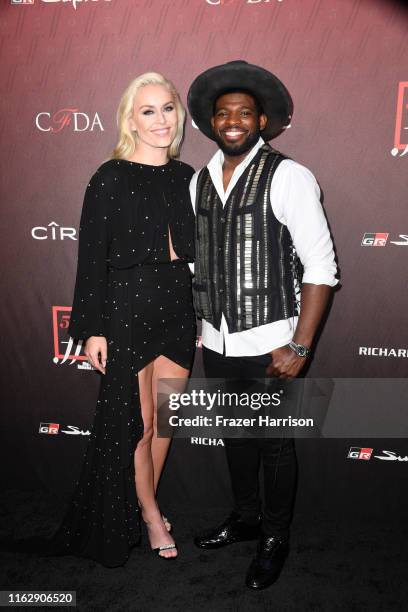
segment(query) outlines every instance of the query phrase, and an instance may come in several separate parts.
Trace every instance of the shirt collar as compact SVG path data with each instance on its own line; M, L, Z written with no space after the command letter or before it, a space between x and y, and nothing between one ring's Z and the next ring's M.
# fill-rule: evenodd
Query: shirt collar
M259 136L259 140L249 152L242 162L237 166L235 170L237 170L242 167L246 167L254 157L259 149L265 144L265 141ZM221 171L224 161L224 153L219 148L207 165L207 167L210 171L213 170L221 168Z
M243 160L235 168L226 192L224 194L223 185L222 169L224 161L224 154L219 148L207 165L211 178L222 200L228 198L229 194L235 185L238 179L246 168L248 166L259 150L265 143L261 136L258 141Z

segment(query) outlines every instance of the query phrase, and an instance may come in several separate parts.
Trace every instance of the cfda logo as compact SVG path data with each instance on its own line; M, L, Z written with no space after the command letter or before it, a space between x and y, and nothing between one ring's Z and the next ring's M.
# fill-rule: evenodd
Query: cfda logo
M408 152L408 81L399 83L397 101L396 117L394 141L394 146L390 153L395 157L400 157L405 156Z
M93 117L83 112L80 112L78 108L62 108L53 114L46 112L41 112L36 115L35 122L37 129L43 132L57 133L61 132L64 128L70 129L75 132L93 131L97 129L100 131L105 131L98 113L94 113Z

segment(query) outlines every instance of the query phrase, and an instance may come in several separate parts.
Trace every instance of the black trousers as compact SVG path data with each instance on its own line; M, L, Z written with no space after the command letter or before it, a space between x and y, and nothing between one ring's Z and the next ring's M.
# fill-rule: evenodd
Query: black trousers
M293 509L297 478L297 463L293 438L272 438L224 439L235 504L234 510L248 523L256 522L260 513L262 514L262 532L268 536L276 535L288 538ZM203 364L206 377L231 379L265 378L265 370L270 361L270 355L264 355L253 357L227 357L203 347ZM263 467L264 485L264 503L262 508L259 489L259 474L261 463Z

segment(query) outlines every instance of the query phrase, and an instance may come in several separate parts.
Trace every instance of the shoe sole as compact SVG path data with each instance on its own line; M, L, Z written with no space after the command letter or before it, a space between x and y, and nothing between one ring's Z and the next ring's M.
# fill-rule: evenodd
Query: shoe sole
M247 538L230 540L226 542L215 544L200 544L194 541L194 543L196 547L204 550L217 549L225 547L232 544L243 542L253 541L258 540L259 536L253 536L255 537Z

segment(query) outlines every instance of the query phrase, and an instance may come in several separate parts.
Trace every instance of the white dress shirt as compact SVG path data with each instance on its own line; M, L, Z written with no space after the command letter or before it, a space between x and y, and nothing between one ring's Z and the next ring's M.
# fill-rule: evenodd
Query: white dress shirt
M302 283L323 284L334 286L339 282L335 279L336 267L332 242L324 213L320 201L320 190L314 175L305 167L294 161L288 159L282 161L277 168L271 182L270 201L273 212L279 222L287 226L297 253L304 267ZM205 347L222 354L225 346L225 356L252 356L261 355L287 344L292 340L298 320L298 316L230 334L223 314L219 331L207 321L202 320L202 342ZM238 180L265 141L261 137L258 142L234 171L226 191L223 186L223 171L224 155L219 149L207 165L212 181L221 201L224 206ZM198 171L191 178L190 193L194 211L195 205Z

